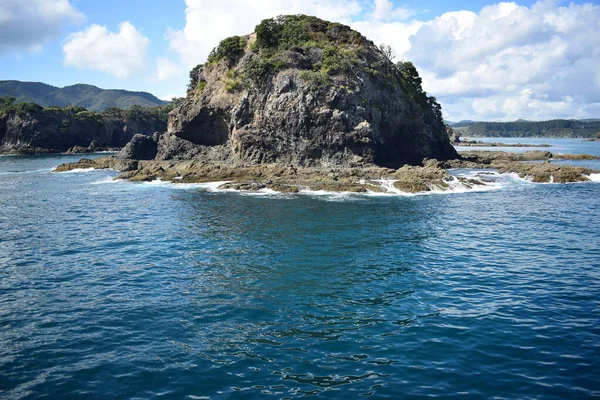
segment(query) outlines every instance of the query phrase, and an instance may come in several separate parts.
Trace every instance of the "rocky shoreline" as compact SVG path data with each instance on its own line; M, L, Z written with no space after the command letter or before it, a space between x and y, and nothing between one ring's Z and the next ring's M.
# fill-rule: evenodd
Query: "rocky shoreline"
M110 147L96 147L92 148L90 147L74 146L66 151L60 151L56 149L49 149L33 147L11 148L4 148L0 149L0 155L8 155L12 156L27 155L41 155L64 154L72 155L102 153L116 153L120 151L120 148Z
M496 170L500 173L516 173L522 178L538 183L572 183L589 181L590 174L597 174L599 171L583 167L555 164L550 161L563 161L598 160L600 157L587 154L555 154L543 151L529 151L522 153L515 153L496 151L469 151L460 153L461 159L457 160L451 160L441 163L443 167L450 168L491 169Z
M464 152L460 159L445 161L429 160L420 166L406 166L396 169L381 167L375 165L351 168L300 167L280 164L240 165L209 163L197 161L147 160L123 159L115 156L81 160L73 163L61 164L54 172L62 172L78 169L114 169L122 172L115 178L135 182L146 182L158 180L175 183L195 183L224 182L218 188L246 191L258 191L264 189L285 193L296 193L302 190L363 193L372 192L376 193L397 191L411 193L449 190L452 186L461 185L465 190L487 185L484 180L452 176L447 169L459 168L495 170L501 173L514 173L533 182L573 183L589 181L590 175L600 172L587 168L553 164L549 160L591 160L599 157L587 155L554 155L548 152L535 151L521 154L501 152Z

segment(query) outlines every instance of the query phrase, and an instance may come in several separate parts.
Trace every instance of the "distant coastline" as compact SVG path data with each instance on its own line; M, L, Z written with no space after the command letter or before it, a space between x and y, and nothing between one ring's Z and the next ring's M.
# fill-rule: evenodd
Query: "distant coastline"
M548 144L517 143L486 142L469 139L468 138L462 139L456 137L452 142L453 146L474 147L524 147L547 148L552 147L552 145Z
M511 137L528 138L598 138L600 134L600 119L573 120L555 119L556 120L538 121L528 121L520 120L512 122L493 122L471 121L463 121L456 123L446 121L448 125L458 136L475 137L503 137L507 138Z

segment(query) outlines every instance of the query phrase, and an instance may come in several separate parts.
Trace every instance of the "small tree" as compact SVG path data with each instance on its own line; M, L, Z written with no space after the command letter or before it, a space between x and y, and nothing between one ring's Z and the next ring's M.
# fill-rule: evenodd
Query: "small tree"
M189 75L190 79L190 81L188 85L188 91L195 89L197 85L203 78L203 64L199 64L191 70Z
M173 107L176 107L180 105L186 99L183 97L174 97L171 99L171 103Z
M380 51L384 54L389 61L393 62L396 57L396 54L393 48L389 45L385 44L381 44L379 47Z
M265 49L272 48L276 48L279 44L282 28L282 19L283 18L279 17L274 19L267 19L263 20L260 24L256 26L255 30L256 34L256 44L261 48Z
M6 114L12 110L14 109L14 105L16 100L16 98L12 96L3 96L1 97L0 98L0 115L2 115Z

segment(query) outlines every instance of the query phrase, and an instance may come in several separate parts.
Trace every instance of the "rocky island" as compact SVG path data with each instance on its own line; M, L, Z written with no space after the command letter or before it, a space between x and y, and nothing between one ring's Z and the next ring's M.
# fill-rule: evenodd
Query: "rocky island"
M442 117L441 106L423 91L417 69L409 62L393 63L387 54L359 33L346 26L303 15L289 15L262 21L250 35L226 38L212 52L205 63L191 70L187 98L169 114L168 132L152 137L136 135L117 156L61 165L57 171L79 168L114 168L123 172L118 178L136 181L165 180L177 183L228 181L221 187L243 190L270 189L283 192L296 192L303 189L363 192L398 190L412 192L445 189L457 181L468 188L484 182L453 177L443 168L451 168L461 163L492 168L491 164L474 157L467 159L459 156L450 142ZM586 180L591 171L577 168L568 175L571 181Z

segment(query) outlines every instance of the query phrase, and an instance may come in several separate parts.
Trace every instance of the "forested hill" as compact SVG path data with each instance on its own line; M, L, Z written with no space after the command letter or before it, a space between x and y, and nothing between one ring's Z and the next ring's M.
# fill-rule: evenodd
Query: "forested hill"
M119 148L128 143L135 134L140 133L151 137L155 132L159 134L167 130L168 113L173 109L174 103L152 107L144 107L133 105L126 109L111 107L99 112L93 112L81 107L72 106L62 107L44 107L31 102L22 102L16 103L14 97L0 97L0 154L6 153L10 154L58 152L63 152L78 146L92 150L96 148Z
M461 136L478 137L583 137L587 138L600 136L600 120L590 120L586 121L576 120L559 120L539 121L529 121L501 122L476 122L468 126L459 128L454 128Z
M0 81L0 96L10 96L15 98L17 102L32 102L45 107L54 106L64 107L69 106L83 107L91 111L101 111L111 107L126 109L133 105L138 105L143 107L158 106L168 103L147 92L136 92L124 90L102 89L92 85L80 84L60 88L39 82L26 82L12 80L8 81Z

